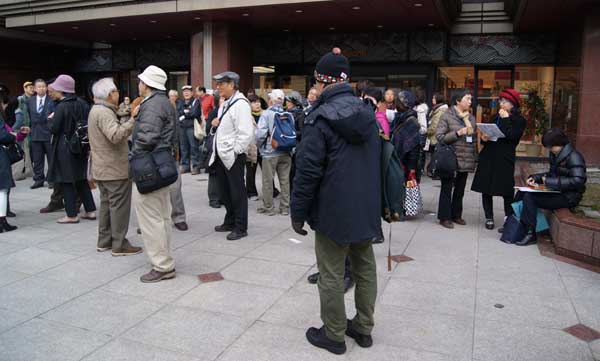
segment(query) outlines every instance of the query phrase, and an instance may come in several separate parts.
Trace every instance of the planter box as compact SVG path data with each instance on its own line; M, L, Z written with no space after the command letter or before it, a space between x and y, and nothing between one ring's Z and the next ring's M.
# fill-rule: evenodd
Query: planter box
M596 266L600 266L600 223L589 219L577 217L568 209L560 209L553 212L549 215L550 225L550 233L555 246L556 254L580 261Z

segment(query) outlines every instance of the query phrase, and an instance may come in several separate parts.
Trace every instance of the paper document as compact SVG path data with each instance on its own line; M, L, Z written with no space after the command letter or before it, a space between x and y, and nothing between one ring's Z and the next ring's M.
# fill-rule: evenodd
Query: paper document
M479 130L487 136L490 137L490 141L496 141L500 138L505 138L505 136L495 123L477 123L477 126Z
M514 187L519 191L523 192L542 193L560 193L560 191L551 190L542 185L543 186L531 187L527 186L523 187Z

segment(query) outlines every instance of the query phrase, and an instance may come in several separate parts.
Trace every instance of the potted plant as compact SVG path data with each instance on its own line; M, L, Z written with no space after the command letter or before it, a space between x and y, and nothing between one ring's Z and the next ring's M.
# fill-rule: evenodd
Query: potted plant
M527 156L534 157L540 156L542 149L541 138L548 128L549 120L549 115L546 109L546 104L544 99L538 93L537 89L528 89L526 98L524 102L525 117L528 121L527 127L525 133L526 136L532 138L533 140L531 144L526 144L526 150Z

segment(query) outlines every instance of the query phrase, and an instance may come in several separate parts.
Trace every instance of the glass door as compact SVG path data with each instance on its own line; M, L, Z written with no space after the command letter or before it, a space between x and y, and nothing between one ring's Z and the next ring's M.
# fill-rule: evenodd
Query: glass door
M475 97L473 104L477 122L490 122L493 117L497 114L498 108L499 95L502 90L506 88L512 88L514 81L514 67L503 67L501 68L477 68L474 85Z

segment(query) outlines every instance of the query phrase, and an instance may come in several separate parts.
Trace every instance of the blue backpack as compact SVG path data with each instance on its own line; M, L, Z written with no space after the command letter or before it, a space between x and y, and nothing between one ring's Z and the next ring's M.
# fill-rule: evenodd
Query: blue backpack
M272 149L283 152L290 152L297 146L294 120L292 114L288 112L284 112L282 113L275 113L273 129L271 139Z

